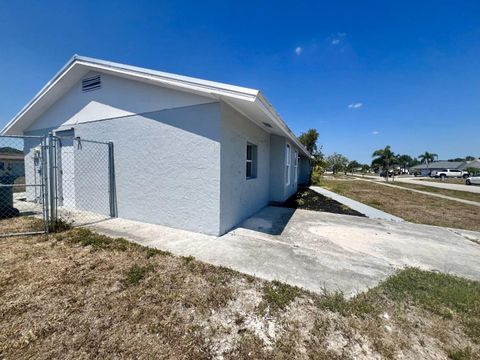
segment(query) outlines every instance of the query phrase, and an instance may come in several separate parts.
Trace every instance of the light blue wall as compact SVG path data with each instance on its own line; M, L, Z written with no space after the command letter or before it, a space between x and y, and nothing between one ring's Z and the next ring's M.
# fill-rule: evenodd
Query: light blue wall
M285 183L285 168L286 140L283 136L271 135L225 103L221 102L196 105L73 125L75 135L83 139L114 142L115 152L115 167L118 216L126 218L209 234L221 235L271 202L283 202L296 191L294 159L295 147L291 144L291 179L289 187ZM103 213L108 212L108 176L107 148L83 142L83 150L78 150L75 156L76 202L79 208ZM246 142L257 145L257 178L246 180ZM35 135L45 134L54 129L50 128L28 132ZM299 162L299 173L301 178L303 162Z
M220 103L210 103L149 113L74 125L75 135L85 139L101 141L113 141L115 149L115 167L118 216L125 218L215 235L220 234ZM102 152L85 142L83 151L76 160L76 188L81 189L81 193L76 194L79 204L97 203L109 198L104 195L108 180L97 167L105 168ZM36 130L34 134L46 134L53 129ZM88 163L93 173L88 175ZM91 158L95 152L100 158Z
M221 103L221 216L220 220L222 232L226 232L243 220L258 211L269 203L270 161L270 135L265 131L225 103ZM257 146L257 178L246 179L246 150L247 142Z
M286 200L285 195L285 155L286 139L283 137L275 135L270 135L270 142L271 146L270 153L270 192L269 190L270 197L270 201L279 203Z
M309 183L310 179L310 174L311 170L310 165L310 160L307 158L302 156L300 159L299 166L299 185L306 185Z

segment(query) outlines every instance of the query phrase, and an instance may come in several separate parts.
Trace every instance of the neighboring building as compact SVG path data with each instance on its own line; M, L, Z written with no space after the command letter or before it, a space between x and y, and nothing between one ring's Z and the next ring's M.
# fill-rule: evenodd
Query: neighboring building
M0 176L10 175L16 177L22 177L25 175L24 166L24 156L23 151L8 147L3 147L5 148L0 148Z
M256 90L135 67L75 55L65 66L1 132L7 135L45 135L51 132L60 135L100 141L113 141L115 150L116 203L119 217L137 220L216 235L224 233L271 202L283 202L296 191L299 183L308 182L311 156L289 129L263 95ZM75 167L68 173L68 181L75 184L60 184L58 192L70 185L75 206L82 203L82 197L88 196L85 204L91 203L95 197L88 193L96 190L81 184L88 176L79 176ZM30 141L26 152L33 152L38 145ZM65 142L61 145L67 150L72 147L72 143ZM60 156L66 156L71 152L62 150Z
M422 164L414 166L410 168L411 175L417 171L421 171L420 172L422 176L428 176L432 172L446 169L459 170L463 170L469 167L476 167L480 161L478 159L473 161L465 162L449 161L435 161L428 164Z
M480 159L474 159L476 160L466 161L458 168L461 170L465 170L468 168L475 168L480 169Z

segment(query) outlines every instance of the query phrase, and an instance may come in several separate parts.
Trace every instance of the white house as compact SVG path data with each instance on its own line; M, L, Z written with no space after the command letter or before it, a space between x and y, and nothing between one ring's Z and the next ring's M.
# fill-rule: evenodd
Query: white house
M53 78L8 124L2 131L2 135L45 135L49 132L100 141L114 142L115 160L116 205L119 217L148 222L215 235L222 234L270 203L283 202L297 190L298 184L308 182L310 154L301 144L260 91L251 89L78 56L74 56ZM75 188L75 204L80 204L86 193L96 190L84 186L80 193L82 177L74 169L68 179ZM95 203L91 195L85 203ZM64 144L66 150L72 144ZM69 155L67 150L61 156ZM37 145L32 143L31 150Z

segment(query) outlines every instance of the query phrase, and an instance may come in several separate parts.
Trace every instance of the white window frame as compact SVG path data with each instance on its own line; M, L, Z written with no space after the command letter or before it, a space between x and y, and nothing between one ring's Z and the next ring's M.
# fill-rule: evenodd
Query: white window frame
M246 147L246 164L250 163L250 171L251 173L249 177L247 173L246 174L246 180L258 178L257 177L257 154L258 150L257 145L247 142ZM252 159L248 159L248 147L252 148L250 152L251 158Z
M294 160L294 183L296 184L298 180L298 162L299 164L298 157L298 150L295 150L294 153L295 157Z
M285 166L286 172L286 184L287 186L290 185L291 177L290 171L291 169L291 148L290 144L287 143L286 146L286 162Z

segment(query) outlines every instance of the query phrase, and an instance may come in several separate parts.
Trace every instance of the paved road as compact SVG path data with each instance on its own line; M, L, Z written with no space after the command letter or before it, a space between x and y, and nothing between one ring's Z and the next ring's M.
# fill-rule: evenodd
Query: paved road
M269 280L278 280L319 292L325 289L343 291L347 296L374 286L398 269L408 266L451 273L480 281L480 233L402 222L385 221L358 217L276 207L267 207L234 230L221 237L209 236L161 226L120 219L114 219L93 225L94 229L111 236L124 237L143 245L166 250L178 255L191 255L205 262L224 266Z

